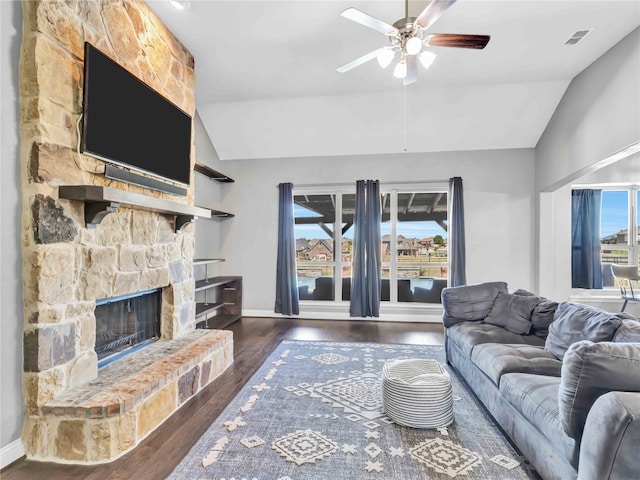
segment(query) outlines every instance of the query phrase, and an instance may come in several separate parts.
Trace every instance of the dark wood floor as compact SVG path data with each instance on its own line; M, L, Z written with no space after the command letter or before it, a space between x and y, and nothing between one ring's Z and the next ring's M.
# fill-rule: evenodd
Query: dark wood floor
M234 363L215 381L177 411L159 428L148 437L132 452L109 464L90 467L54 464L20 460L0 472L1 480L45 480L68 479L96 480L113 479L159 480L165 478L188 452L193 445L257 370L266 358L282 340L337 341L412 344L442 344L444 340L442 324L395 323L360 321L332 321L258 318L244 318L228 327L234 334Z

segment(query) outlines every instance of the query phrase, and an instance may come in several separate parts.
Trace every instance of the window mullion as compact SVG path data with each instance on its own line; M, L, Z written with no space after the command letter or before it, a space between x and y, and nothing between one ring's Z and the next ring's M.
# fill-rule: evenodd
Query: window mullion
M397 190L390 190L390 259L389 276L390 298L391 303L397 303L397 255L398 251L397 246L397 229L398 207Z
M638 187L632 187L629 191L629 238L628 242L630 247L629 258L628 262L630 265L635 264L639 261L639 252L640 246L638 240L638 224L637 220L638 216Z
M334 301L342 301L342 192L337 192L336 196L335 211L336 211L334 225L334 260L335 264L334 271Z

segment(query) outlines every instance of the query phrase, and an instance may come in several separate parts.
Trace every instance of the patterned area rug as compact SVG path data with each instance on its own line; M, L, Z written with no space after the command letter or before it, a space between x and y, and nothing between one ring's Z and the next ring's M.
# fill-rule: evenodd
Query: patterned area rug
M381 370L386 359L431 358L444 363L443 347L348 343L286 341L281 343L242 390L200 439L168 478L175 480L198 479L221 480L322 480L360 479L403 480L438 479L539 479L530 466L506 440L466 387L449 367L454 397L454 424L444 429L415 429L394 424L382 411L381 390Z

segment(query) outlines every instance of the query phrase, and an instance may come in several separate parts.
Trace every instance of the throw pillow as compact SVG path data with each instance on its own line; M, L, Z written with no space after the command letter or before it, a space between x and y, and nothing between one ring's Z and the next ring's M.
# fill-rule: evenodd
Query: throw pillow
M545 349L550 352L557 358L562 360L569 346L578 341L585 340L596 342L611 341L616 331L623 322L617 315L594 307L585 305L563 302L557 308L554 320L549 327L549 334L546 340Z
M514 295L517 295L537 298L539 302L535 307L532 313L531 318L532 328L531 333L541 338L546 339L548 335L548 331L549 325L553 322L558 303L522 289L514 291Z
M553 321L559 303L551 300L544 300L536 305L532 313L532 333L541 338L546 339L548 335L549 327Z
M581 341L573 344L566 352L562 366L558 398L559 418L567 435L577 440L581 437L588 414L594 402L602 395L611 391L640 391L640 344L634 343L621 343L607 342L593 343L589 341Z
M487 323L502 327L514 333L521 334L528 334L532 328L531 317L532 311L538 303L538 297L516 295L505 293L499 293L495 300L491 310L484 320Z
M525 296L537 296L537 295L533 293L523 289L519 289L513 292L514 295ZM542 298L541 296L540 298Z
M487 316L491 309L495 299L500 292L506 293L508 290L506 282L489 282L481 284L470 285L446 288L442 290L442 304L444 312L443 319L444 326L448 328L458 323L470 321L481 321Z

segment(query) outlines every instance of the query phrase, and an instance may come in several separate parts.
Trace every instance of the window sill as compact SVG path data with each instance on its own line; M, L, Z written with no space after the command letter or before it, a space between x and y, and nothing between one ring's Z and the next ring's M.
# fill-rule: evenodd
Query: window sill
M608 287L601 289L581 289L577 288L571 290L570 298L574 298L579 299L579 298L598 299L620 299L620 290L616 287Z

